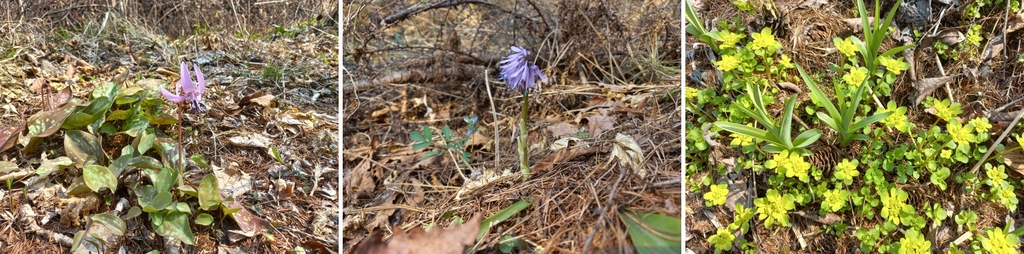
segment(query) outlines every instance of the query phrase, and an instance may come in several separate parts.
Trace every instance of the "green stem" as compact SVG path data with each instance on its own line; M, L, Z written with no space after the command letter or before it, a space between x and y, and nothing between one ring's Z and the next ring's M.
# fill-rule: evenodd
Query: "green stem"
M526 181L530 173L530 169L528 163L528 153L527 149L528 135L527 123L528 115L528 91L524 90L523 95L523 99L521 111L521 116L519 130L520 128L520 133L518 145L518 150L520 157L520 166L521 172L523 176L523 180Z

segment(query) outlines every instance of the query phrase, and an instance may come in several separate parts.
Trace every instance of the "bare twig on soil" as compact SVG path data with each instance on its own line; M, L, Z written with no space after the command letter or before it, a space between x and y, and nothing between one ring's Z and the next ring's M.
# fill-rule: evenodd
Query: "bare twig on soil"
M510 14L522 19L533 20L491 3L480 0L460 0L458 1L439 1L436 3L429 5L407 9L394 14L388 15L379 22L382 26L384 28L388 27L400 21L407 19L408 17L431 9L451 7L464 4L477 4L487 6Z
M989 156L996 150L995 147L1002 142L1011 131L1021 118L1024 114L1024 110L1020 110L1016 117L1014 119L1009 126L1010 127L1005 128L1003 132L999 137L987 150L988 150L983 157L979 161L975 163L971 170L971 174L976 174L978 170L983 163L988 160Z
M620 167L620 176L612 187L608 197L605 205L601 212L599 217L595 225L588 236L585 240L585 245L584 245L582 253L589 253L590 247L592 243L593 238L600 226L604 221L606 214L608 210L612 206L617 188L625 176L627 171L625 167Z

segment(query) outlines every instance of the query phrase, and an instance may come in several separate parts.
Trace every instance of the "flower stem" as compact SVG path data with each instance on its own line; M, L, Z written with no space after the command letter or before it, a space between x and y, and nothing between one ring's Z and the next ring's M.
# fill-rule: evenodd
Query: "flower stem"
M528 163L528 156L527 147L528 131L527 127L528 111L528 92L524 88L520 124L519 128L520 130L520 134L518 144L518 150L520 157L520 167L524 182L527 179L530 173L530 169Z
M183 129L182 121L184 120L183 116L183 112L184 108L181 103L178 103L179 110L178 111L178 135L177 139L178 143L178 151L177 151L179 159L178 171L178 175L177 179L179 186L182 184L182 177L184 166L184 159L183 154L184 150L182 142L183 137L182 134L182 127Z

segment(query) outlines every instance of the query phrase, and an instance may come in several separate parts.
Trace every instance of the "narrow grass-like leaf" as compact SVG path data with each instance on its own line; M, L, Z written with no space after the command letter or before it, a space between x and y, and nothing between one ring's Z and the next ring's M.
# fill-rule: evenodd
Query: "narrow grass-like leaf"
M792 139L791 135L793 112L795 105L795 97L790 97L792 98L787 99L785 106L785 110L782 116L780 129L777 134L781 140L784 146L789 147L793 147Z
M777 143L781 143L781 140L778 140L771 136L766 131L751 127L746 125L728 122L716 122L715 125L727 131L760 139L770 142Z
M517 213L522 210L528 207L532 204L534 197L528 197L521 200L491 216L483 220L481 223L477 238L478 240L484 236L489 231L492 226L500 223L510 218Z
M884 113L879 113L860 120L852 125L851 129L854 130L858 130L862 128L866 127L871 124L882 120L886 118L892 114L894 112L882 112Z
M799 73L803 79L810 89L811 93L810 98L816 103L820 104L825 107L829 115L838 116L839 112L836 107L832 102L821 90L817 85L807 74L799 64L795 64Z

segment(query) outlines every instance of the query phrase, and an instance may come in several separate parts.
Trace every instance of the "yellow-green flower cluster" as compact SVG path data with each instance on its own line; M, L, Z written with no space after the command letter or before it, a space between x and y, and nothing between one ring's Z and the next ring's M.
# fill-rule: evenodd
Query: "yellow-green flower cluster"
M780 66L784 68L793 68L794 66L791 61L791 58L787 55L783 54L780 59L779 63L779 67Z
M969 124L973 125L977 133L984 133L988 131L992 126L989 122L987 118L977 118L970 120Z
M725 48L729 48L733 47L742 39L746 37L746 34L737 33L733 33L730 31L726 30L719 33L719 38L721 43L719 46L724 49Z
M748 44L752 50L757 50L764 49L770 52L774 52L776 50L781 46L779 42L777 42L774 36L771 32L771 29L766 27L759 33L752 33L753 41L751 44Z
M951 137L954 142L958 145L970 145L971 142L975 142L977 141L976 137L973 132L973 128L970 124L963 126L959 121L955 119L947 124L947 131Z
M837 38L834 39L834 44L839 51L848 58L852 57L856 54L857 48L849 37L841 41Z
M848 73L843 76L843 80L849 85L857 89L867 77L868 73L867 69L865 67L861 67L857 69L851 69L849 73Z
M738 146L741 147L754 144L754 138L750 136L741 134L734 133L729 136L733 138L730 144L730 145L734 146Z
M766 193L766 197L754 199L754 203L757 208L757 212L759 215L759 219L764 221L766 227L769 227L776 223L786 226L790 225L789 220L788 211L795 209L795 199L792 194L780 195L778 191L774 189L769 189Z
M881 199L883 206L881 213L882 217L887 219L893 222L893 224L900 224L900 218L899 214L908 204L905 203L908 198L908 194L904 191L897 188L883 191Z
M786 150L778 154L774 155L773 159L766 162L765 167L775 169L777 173L785 175L787 177L796 178L803 182L809 182L810 163L806 162L802 156L798 153Z
M887 105L885 112L894 112L886 118L882 120L882 123L889 127L895 128L899 131L904 133L908 133L910 129L910 124L906 115L907 107L898 107L894 101L890 101Z
M940 152L940 156L943 158L947 159L951 159L952 155L952 150L946 149L944 149Z
M684 87L685 91L685 98L688 99L693 99L699 96L700 90L698 89L693 88L689 87Z
M1006 181L1004 180L1009 176L1005 173L1005 169L1003 165L1000 165L996 167L992 167L986 163L986 174L991 181L993 187L997 187L1002 185Z
M709 243L714 244L716 250L724 250L726 251L731 250L735 237L726 227L722 227L717 229L717 233L709 237L708 240Z
M728 194L728 189L727 184L719 184L711 185L711 189L709 192L705 193L703 197L708 204L708 206L715 206L725 204L726 198Z
M833 190L829 190L824 193L824 200L822 203L822 208L829 212L837 212L845 206L846 202L849 197L849 193L844 191L840 189L835 189Z
M1018 237L1014 235L1010 235L1003 231L1002 228L996 227L986 231L986 235L981 238L982 248L991 253L1006 254L1018 253L1015 247L1021 243Z
M888 71L894 73L892 74L899 75L903 71L909 69L909 64L904 62L903 58L895 59L885 56L881 56L879 59L881 65L885 66Z
M935 100L933 107L935 111L935 115L941 119L949 122L955 119L962 111L960 107L959 103L952 103L949 99L945 99L940 101Z
M842 159L844 160L836 165L835 178L848 184L852 182L853 178L854 177L859 175L859 171L857 170L857 166L860 162L856 159L851 162L847 159Z
M899 245L898 253L902 254L931 253L931 243L925 239L924 235L920 233L917 229L911 229L907 230L905 236L900 240Z
M739 66L741 62L738 57L737 57L733 55L723 55L721 60L715 63L718 67L718 69L724 72L730 71L735 69Z

